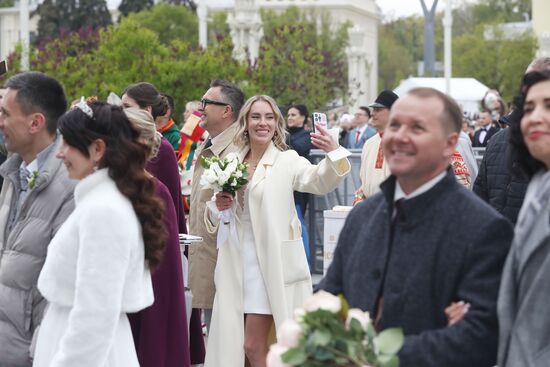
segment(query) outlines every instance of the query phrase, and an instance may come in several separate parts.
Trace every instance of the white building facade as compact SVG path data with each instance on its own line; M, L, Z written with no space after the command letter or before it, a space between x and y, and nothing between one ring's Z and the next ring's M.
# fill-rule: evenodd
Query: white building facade
M198 5L207 7L211 11L225 11L229 13L228 20L235 48L235 56L242 60L244 56L244 50L248 48L250 60L253 62L257 56L258 50L263 33L259 16L259 10L263 9L277 11L283 11L291 6L295 6L307 13L314 13L320 16L326 15L335 28L347 22L351 23L352 26L349 31L349 46L346 51L348 59L348 83L349 87L348 98L349 107L355 109L359 106L368 104L377 97L378 67L378 27L381 19L380 10L374 0L231 0L219 1L199 0Z

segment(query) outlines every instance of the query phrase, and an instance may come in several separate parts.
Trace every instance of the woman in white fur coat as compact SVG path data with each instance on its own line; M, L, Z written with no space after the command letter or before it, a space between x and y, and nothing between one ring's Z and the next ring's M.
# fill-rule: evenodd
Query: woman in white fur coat
M301 237L301 226L295 208L292 191L324 194L334 190L350 170L350 164L346 157L349 153L330 137L326 129L312 135L312 144L330 154L316 166L292 150L286 150L285 139L285 122L274 100L267 96L254 96L245 103L238 119L241 150L240 157L248 164L249 183L238 192L235 200L227 193L218 193L215 202L208 205L205 220L208 228L213 234L219 227L218 212L231 207L236 218L239 236L237 242L230 239L220 245L215 273L216 296L214 301L211 331L208 340L205 367L244 367L246 359L250 367L264 367L272 327L278 328L284 320L292 316L294 309L302 304L312 293L312 283Z
M98 102L89 104L82 100L79 105L59 119L59 130L63 136L63 143L58 154L67 167L69 177L79 180L74 193L75 209L50 243L46 260L38 280L38 288L49 304L39 331L34 363L34 367L139 367L129 323L125 313L138 311L154 303L150 272L159 264L165 242L165 235L162 203L156 198L154 181L145 171L147 147L138 142L139 134L133 129L121 108Z

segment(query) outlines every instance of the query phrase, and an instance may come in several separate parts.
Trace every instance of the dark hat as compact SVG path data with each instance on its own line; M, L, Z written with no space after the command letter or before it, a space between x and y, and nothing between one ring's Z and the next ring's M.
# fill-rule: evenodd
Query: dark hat
M391 108L393 104L399 97L393 91L389 90L383 90L378 96L374 102L367 107L374 108L386 108L391 109Z

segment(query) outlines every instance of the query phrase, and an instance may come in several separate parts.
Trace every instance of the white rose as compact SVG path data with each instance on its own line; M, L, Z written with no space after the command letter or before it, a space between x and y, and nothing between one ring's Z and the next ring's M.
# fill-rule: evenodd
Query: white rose
M371 320L370 321L370 316L368 312L364 312L361 310L357 308L353 308L348 310L348 316L346 322L346 327L349 328L349 325L352 319L356 319L361 325L364 331L365 330L366 332L368 324Z
M241 178L243 176L242 171L238 170L236 172L235 170L234 176L237 178Z
M298 346L300 339L302 335L302 330L300 326L296 321L290 319L286 319L281 325L277 333L277 340L280 345L291 348Z
M206 179L211 185L217 183L218 178L214 171L207 171Z
M218 175L218 179L217 181L220 186L222 186L229 180L230 176L229 174L223 171L221 171Z
M270 348L266 361L267 363L267 367L291 367L291 366L283 362L280 356L290 349L279 344L273 344Z
M340 312L341 308L341 303L340 298L329 293L325 291L320 291L315 293L312 297L305 302L304 309L308 312L319 310L324 310L336 313Z
M225 157L226 160L231 162L232 161L236 161L238 157L238 154L234 152L229 152L231 153L228 153Z
M294 311L294 320L298 322L300 322L302 321L305 314L306 313L304 309L302 308L296 308Z
M230 162L227 167L223 170L231 174L232 173L237 169L238 163L239 163L237 159L230 161Z

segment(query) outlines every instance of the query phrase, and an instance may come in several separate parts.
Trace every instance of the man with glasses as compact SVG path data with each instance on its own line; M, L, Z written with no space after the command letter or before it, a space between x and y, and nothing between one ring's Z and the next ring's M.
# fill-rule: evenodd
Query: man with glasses
M348 133L347 138L347 147L351 149L361 149L367 140L368 139L376 134L376 130L368 125L368 122L371 117L371 114L368 107L361 106L355 114L352 123L354 128Z
M189 233L203 237L203 242L196 246L191 246L189 250L189 285L193 294L193 308L199 308L204 309L206 323L209 328L212 312L212 307L215 293L214 274L217 259L216 236L207 232L203 219L206 202L210 200L213 195L212 190L201 189L200 178L204 170L198 163L194 169L192 184L189 225ZM208 132L209 137L198 150L197 158L217 156L224 157L229 153L237 151L237 147L233 143L238 127L236 121L244 101L244 93L236 86L228 81L216 80L211 83L209 88L202 98L200 111L203 115L200 125Z

